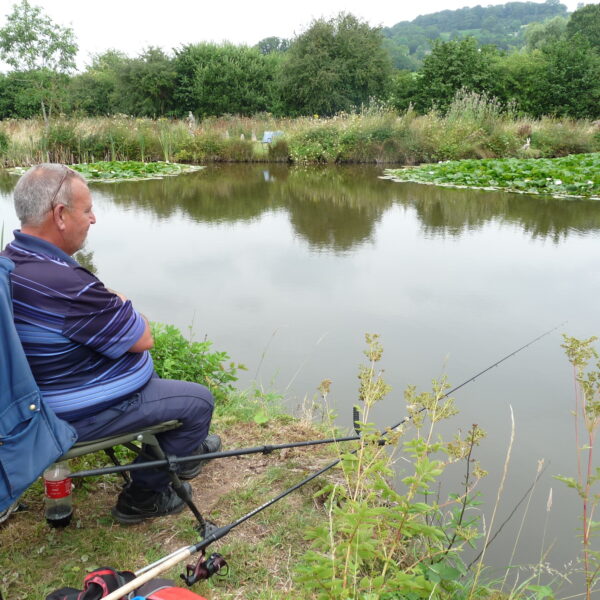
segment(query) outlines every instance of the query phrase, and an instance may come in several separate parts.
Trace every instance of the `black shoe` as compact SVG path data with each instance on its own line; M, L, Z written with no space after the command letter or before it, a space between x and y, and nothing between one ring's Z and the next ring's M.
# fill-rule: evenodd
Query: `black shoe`
M26 509L23 505L17 500L7 508L0 512L0 524L9 519L8 518L15 512Z
M180 513L186 505L171 486L160 492L138 488L133 484L128 484L119 495L116 506L111 511L114 518L121 524L133 524L141 522L146 519ZM192 494L190 484L184 483L188 493Z
M196 462L184 463L180 463L180 469L178 474L180 479L187 480L192 479L198 475L207 461L205 460L200 460ZM210 434L191 455L204 454L218 452L222 446L220 437L215 434Z

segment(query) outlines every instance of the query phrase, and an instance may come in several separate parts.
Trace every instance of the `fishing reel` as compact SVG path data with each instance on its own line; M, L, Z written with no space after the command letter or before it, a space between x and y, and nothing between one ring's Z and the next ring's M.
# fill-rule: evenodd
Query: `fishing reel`
M198 581L206 579L217 573L223 568L227 569L220 575L225 576L228 571L228 565L223 556L218 553L213 553L206 559L204 550L196 563L186 565L186 574L181 574L180 576L187 586L191 586Z

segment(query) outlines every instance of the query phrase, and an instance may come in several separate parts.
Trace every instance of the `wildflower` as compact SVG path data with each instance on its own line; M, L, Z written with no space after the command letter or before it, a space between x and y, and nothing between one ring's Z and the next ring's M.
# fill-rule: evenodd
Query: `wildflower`
M554 179L554 185L562 185L562 181L560 179L556 179L555 181Z
M434 175L434 171L428 171L428 174L432 175L433 173Z

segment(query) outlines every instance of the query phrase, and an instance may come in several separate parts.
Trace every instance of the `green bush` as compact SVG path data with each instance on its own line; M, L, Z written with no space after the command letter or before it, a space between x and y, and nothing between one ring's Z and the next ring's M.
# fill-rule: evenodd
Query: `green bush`
M83 162L93 162L110 157L110 148L104 136L100 134L95 133L82 137L80 144L80 153L79 160Z
M328 521L308 531L309 548L297 563L294 576L299 588L297 596L333 600L401 600L422 600L459 598L467 588L467 568L461 556L464 548L481 536L476 494L471 491L476 482L486 474L471 456L485 435L475 424L464 437L458 436L445 444L433 431L434 425L456 414L453 399L446 396L449 386L445 380L434 381L432 393L419 393L411 385L405 392L408 413L416 432L411 436L409 427L387 431L387 449L380 445L381 435L370 421L373 408L391 389L382 379L377 363L383 353L377 335L367 336L369 364L360 367L359 378L360 420L361 436L354 451L340 450L341 474L317 495L325 497ZM461 463L466 472L465 481L461 486L467 492L441 497L438 482L446 468ZM394 486L391 482L398 464L402 464L402 486ZM401 447L402 463L394 455ZM327 389L323 386L321 390L325 397Z
M152 332L154 339L154 346L151 351L155 369L160 378L182 380L200 383L207 386L218 401L227 401L229 396L235 389L232 384L237 380L237 370L244 367L231 362L227 365L223 364L230 358L226 352L211 351L212 343L207 340L196 342L186 339L175 326L157 323L152 323Z
M587 153L594 151L594 143L593 138L582 124L581 122L573 121L569 119L558 120L550 119L543 119L534 126L531 136L531 147L540 151L542 156L547 157L557 157L566 156L570 154Z
M174 153L174 160L180 162L192 162L215 161L222 160L225 143L223 137L213 133L206 135L199 135L188 140Z
M251 140L233 139L228 141L224 148L224 159L228 161L237 162L250 162L253 158L253 148L254 144Z
M286 140L279 138L272 143L268 145L268 157L270 161L279 162L287 162L290 157L290 151L289 146Z
M4 155L7 153L10 141L10 140L8 136L5 132L1 131L0 132L0 155Z
M313 128L297 133L290 138L290 154L295 162L306 163L314 162L317 163L331 163L337 161L340 148L339 135L339 129L333 123L324 125L318 124Z
M73 162L73 157L78 151L79 141L73 125L65 122L56 122L49 127L45 137L45 145L48 152L50 162L57 162L68 163Z
M485 158L503 158L517 155L519 149L522 145L521 141L515 136L506 131L496 130L491 132L483 144L483 147L486 152Z

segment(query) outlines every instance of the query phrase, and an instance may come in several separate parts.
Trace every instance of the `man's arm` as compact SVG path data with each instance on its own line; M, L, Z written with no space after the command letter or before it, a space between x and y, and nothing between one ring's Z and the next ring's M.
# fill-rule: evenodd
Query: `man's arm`
M141 337L129 348L128 352L139 353L151 349L153 346L154 342L151 331L148 321L144 315L141 315L145 322L146 327Z
M145 322L146 327L140 338L129 348L128 352L139 353L151 349L153 346L154 342L148 320L143 314L139 313L141 315ZM127 302L128 299L122 294L114 290L107 288L108 291L118 296L123 302Z

